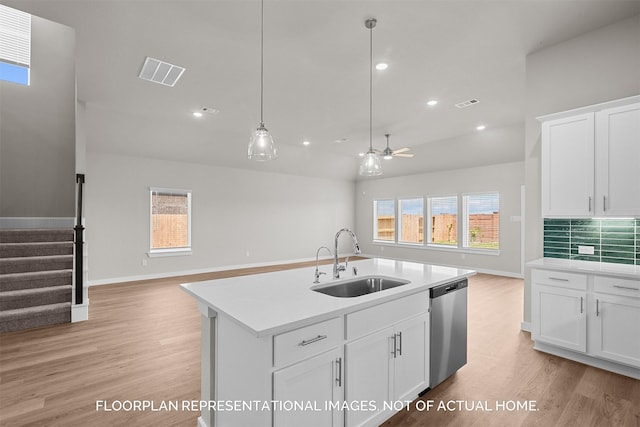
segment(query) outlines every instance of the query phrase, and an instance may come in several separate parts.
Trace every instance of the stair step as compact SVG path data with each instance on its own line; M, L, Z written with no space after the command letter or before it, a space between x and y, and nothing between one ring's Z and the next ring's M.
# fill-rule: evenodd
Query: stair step
M58 286L19 290L0 292L0 311L11 310L23 308L53 304L67 302L71 302L72 285Z
M49 242L74 241L74 229L0 229L0 242L5 243L17 243L40 242Z
M31 243L0 243L0 258L26 257L41 256L64 255L68 255L73 254L73 242L33 242Z
M51 325L71 322L71 302L65 302L35 307L23 308L4 311L0 312L0 332L9 332Z
M46 287L72 285L72 269L67 270L45 271L18 273L0 275L0 292L27 289Z
M0 274L25 273L25 272L46 271L73 269L73 255L56 255L54 256L22 257L6 258L0 258Z

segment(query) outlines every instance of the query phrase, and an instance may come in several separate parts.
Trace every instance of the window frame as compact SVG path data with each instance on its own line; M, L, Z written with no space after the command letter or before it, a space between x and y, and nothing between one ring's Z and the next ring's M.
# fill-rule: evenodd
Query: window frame
M499 253L501 245L500 240L501 235L500 231L502 218L501 212L500 193L499 191L483 191L483 192L461 193L462 201L462 212L463 216L462 227L462 248L468 251L495 253ZM469 219L470 215L468 209L468 197L473 196L479 196L482 195L497 195L498 201L498 237L498 248L478 248L469 246Z
M395 198L382 198L378 199L374 199L373 202L373 242L380 243L384 243L388 244L397 242L397 233L398 229L397 224L397 215L396 211L397 207L397 202ZM378 238L378 213L377 206L378 202L387 202L389 201L393 202L393 209L392 209L394 217L393 220L394 225L393 226L394 234L392 239L382 239Z
M425 196L427 206L427 210L425 216L429 224L427 228L427 236L425 240L425 246L430 248L447 249L451 250L460 248L460 241L459 237L460 233L460 198L458 194L445 194L441 195L431 195ZM432 225L431 223L432 199L443 199L446 198L456 198L456 233L457 237L455 245L453 244L448 244L432 243Z
M186 189L169 188L163 187L149 187L149 250L146 254L150 257L192 255L192 190ZM185 195L187 196L187 246L171 248L153 248L153 198L154 194Z

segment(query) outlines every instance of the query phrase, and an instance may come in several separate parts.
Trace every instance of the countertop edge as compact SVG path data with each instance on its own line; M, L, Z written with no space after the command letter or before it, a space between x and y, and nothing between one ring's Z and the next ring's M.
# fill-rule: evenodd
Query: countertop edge
M556 258L540 258L535 260L527 262L526 266L532 268L536 268L559 271L567 271L588 274L611 276L636 280L640 280L640 266L625 264L604 263L589 261L571 260Z

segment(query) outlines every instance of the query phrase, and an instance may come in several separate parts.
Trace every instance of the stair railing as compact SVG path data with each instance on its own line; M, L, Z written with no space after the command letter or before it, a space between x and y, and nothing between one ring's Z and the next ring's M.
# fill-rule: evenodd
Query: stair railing
M77 192L77 213L76 224L74 228L75 232L75 302L77 304L83 304L83 245L84 244L83 237L84 227L82 223L83 190L83 186L85 182L85 174L76 174Z

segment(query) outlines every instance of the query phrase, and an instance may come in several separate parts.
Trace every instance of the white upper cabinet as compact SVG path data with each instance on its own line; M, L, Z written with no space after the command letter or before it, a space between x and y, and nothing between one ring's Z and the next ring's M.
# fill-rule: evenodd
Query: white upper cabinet
M542 121L542 217L640 217L640 135L640 95L629 98L538 118Z
M640 103L609 109L599 112L596 117L597 142L596 149L596 194L601 196L595 205L597 216L640 216Z
M542 202L543 216L577 216L581 217L593 215L594 175L594 113L586 113L581 115L543 122L542 127Z

